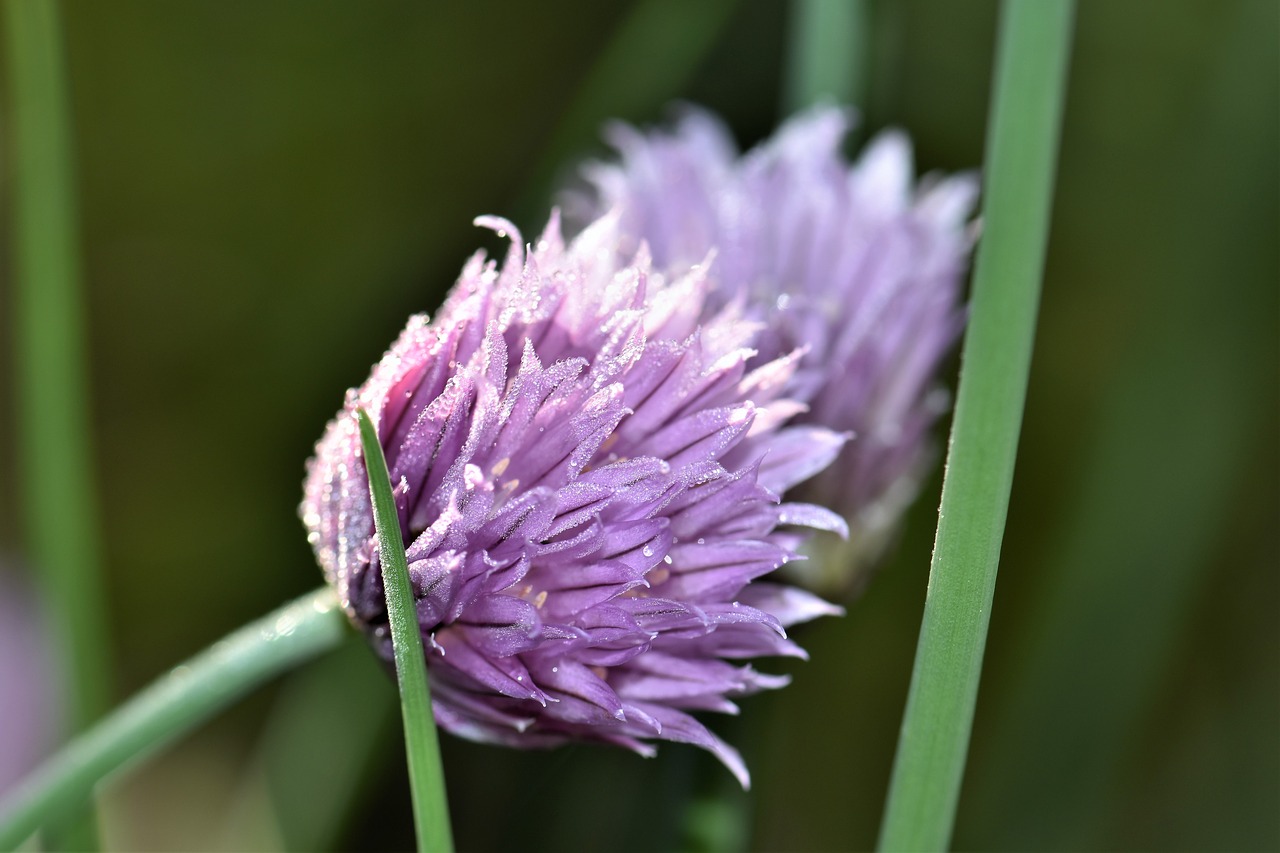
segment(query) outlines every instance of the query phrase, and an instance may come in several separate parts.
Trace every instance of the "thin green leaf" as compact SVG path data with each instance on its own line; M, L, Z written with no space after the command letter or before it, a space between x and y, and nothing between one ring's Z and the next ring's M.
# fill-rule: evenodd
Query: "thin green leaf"
M789 30L789 46L784 82L784 114L790 114L822 101L830 101L841 104L864 106L869 63L868 6L866 0L792 0Z
M431 702L422 642L397 513L384 455L372 421L361 408L357 414L375 521L404 724L407 759L419 851L451 851L453 847L444 780Z
M1245 699L1244 681L1170 709L1169 690L1185 690L1198 668L1223 660L1207 649L1229 623L1236 636L1257 636L1255 660L1276 671L1280 653L1274 632L1253 634L1247 602L1260 588L1248 584L1247 518L1274 514L1275 497L1255 503L1274 453L1277 384L1259 364L1274 363L1277 256L1272 237L1279 200L1252 188L1276 184L1279 114L1257 109L1259 84L1279 104L1280 78L1272 77L1279 40L1274 6L1239 4L1223 11L1196 92L1171 94L1196 121L1175 150L1136 169L1121 201L1075 225L1075 239L1096 252L1074 275L1097 280L1126 261L1109 239L1144 259L1143 275L1116 298L1159 303L1090 373L1091 411L1085 415L1067 399L1041 403L1040 424L1073 416L1073 471L1055 486L1067 496L1030 553L1039 578L1014 619L1019 654L1002 665L1000 695L985 703L978 736L985 743L980 766L970 766L959 830L996 850L1032 846L1085 850L1111 847L1233 849L1280 848L1280 827L1272 809L1280 778L1280 729L1247 722L1280 707L1280 677L1265 674L1258 684L1272 700ZM1077 156L1072 196L1093 200L1111 179ZM1212 766L1186 760L1202 751L1191 718L1222 732ZM1141 10L1111 8L1092 24L1103 31ZM1146 218L1142 239L1117 227L1139 210ZM1159 771L1142 755L1175 732L1179 741L1160 750ZM1202 699L1231 707L1230 716L1199 716ZM1213 228L1205 224L1229 208L1241 227ZM1140 48L1130 61L1145 62L1163 48L1158 41ZM1161 820L1133 820L1153 801L1161 803ZM1233 281L1230 299L1204 281ZM1273 780L1270 786L1247 783L1250 773ZM1221 798L1208 820L1209 790ZM1025 785L1033 772L1053 785ZM1166 180L1171 168L1186 170L1177 183ZM1160 133L1138 120L1134 133ZM1229 794L1219 780L1242 780ZM1272 607L1269 594L1254 619ZM1099 74L1094 86L1114 86Z
M1072 0L1006 0L1003 7L985 171L985 236L978 250L970 322L962 353L962 368L922 628L880 839L881 850L941 850L947 846L952 829L969 740L1018 443L1048 229L1073 11Z
M40 827L51 815L61 813L88 797L97 783L128 764L133 766L268 679L338 645L348 631L333 590L327 586L297 600L240 629L207 650L169 672L59 752L0 804L0 850L12 850Z

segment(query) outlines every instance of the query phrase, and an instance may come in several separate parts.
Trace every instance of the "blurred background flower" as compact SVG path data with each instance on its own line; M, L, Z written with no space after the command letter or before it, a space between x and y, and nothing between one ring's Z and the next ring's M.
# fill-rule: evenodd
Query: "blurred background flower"
M568 212L589 220L605 211L617 211L625 238L618 249L624 256L644 240L658 265L693 264L711 256L712 306L741 301L748 316L765 326L755 346L760 360L800 352L789 392L807 408L796 415L797 422L818 424L851 437L835 463L802 488L805 494L845 515L852 529L846 542L789 567L801 580L825 593L842 595L883 552L935 454L928 435L935 420L950 408L937 373L963 328L963 286L974 229L967 226L979 186L976 175L930 176L916 185L910 139L896 130L879 134L851 167L840 151L853 117L826 104L793 116L763 143L740 157L730 133L710 112L688 108L671 129L640 131L622 123L610 126L608 136L618 152L618 159L583 166L595 192L567 197Z
M58 733L61 713L57 695L56 658L40 600L23 575L18 573L12 563L0 558L0 685L4 686L0 693L0 798L50 752Z
M471 251L502 246L470 225L477 213L505 213L531 234L580 156L608 156L598 130L607 119L656 123L672 98L700 103L719 112L744 148L768 136L778 122L788 7L784 3L398 3L283 2L252 4L69 1L64 16L74 101L98 451L111 612L122 693L318 581L295 516L298 479L337 389L358 384L411 313L433 309ZM1272 0L1146 4L1081 0L1037 350L956 844L957 848L1277 848L1274 804L1280 796L1280 552L1273 528L1280 512L1277 187L1280 17ZM256 696L119 786L108 796L108 842L124 849L259 848L280 837L299 847L406 848L413 838L396 736L381 726L391 684L375 672L359 695L296 691L294 682ZM909 514L899 548L847 618L809 625L797 638L811 653L786 691L754 698L732 735L755 774L750 797L731 792L746 844L759 849L850 849L874 843L916 639L936 512L936 473ZM592 747L526 755L449 740L443 744L460 848L680 847L683 796L726 775L691 749L670 749L650 763ZM909 131L919 170L952 172L981 164L996 3L872 2L864 128ZM606 48L644 5L657 19L641 54L600 94ZM304 794L331 775L353 780L352 809L307 809ZM0 476L0 548L19 550L14 482ZM13 471L12 366L0 370L0 444ZM320 842L295 827L353 813ZM341 746L378 743L366 761L341 759ZM295 695L296 723L263 725ZM354 678L369 675L372 655L344 657ZM244 768L261 766L272 784L246 787ZM290 750L285 733L306 728L310 740Z

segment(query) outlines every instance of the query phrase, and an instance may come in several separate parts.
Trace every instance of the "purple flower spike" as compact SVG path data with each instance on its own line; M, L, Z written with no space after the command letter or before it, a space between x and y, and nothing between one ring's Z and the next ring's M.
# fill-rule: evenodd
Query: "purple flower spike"
M799 361L795 355L757 356L763 328L732 305L710 306L712 262L705 257L673 274L656 271L644 246L621 262L617 217L605 217L565 246L556 217L527 253L514 226L496 218L477 221L513 238L504 265L473 256L437 318L415 317L363 386L351 392L309 464L302 514L319 561L348 612L387 661L392 655L366 479L353 412L362 405L376 424L391 473L432 685L435 716L441 727L471 739L528 748L592 739L652 754L652 739L693 743L714 752L746 786L749 778L739 754L690 716L689 711L737 712L733 699L786 682L730 661L765 655L804 656L784 627L840 610L801 590L755 581L794 558L808 527L845 533L841 519L819 506L779 502L784 491L830 464L845 440L823 427L785 425L800 406L790 395Z
M643 133L624 125L613 125L608 136L621 155L617 164L593 164L586 171L596 193L570 199L570 212L587 220L613 210L625 238L617 245L624 256L647 242L656 267L682 267L717 252L707 310L740 303L745 317L770 324L756 344L761 362L801 349L803 355L786 388L788 396L810 407L796 415L796 422L817 424L854 437L839 459L807 492L839 509L852 523L851 545L855 562L873 561L904 508L914 497L922 470L933 455L927 432L950 401L934 377L964 325L963 282L973 231L966 226L978 189L974 175L927 179L914 187L910 143L902 133L886 132L871 142L857 163L848 166L839 151L850 122L843 111L826 106L794 117L770 141L740 157L729 134L716 118L699 111L688 111L670 132Z

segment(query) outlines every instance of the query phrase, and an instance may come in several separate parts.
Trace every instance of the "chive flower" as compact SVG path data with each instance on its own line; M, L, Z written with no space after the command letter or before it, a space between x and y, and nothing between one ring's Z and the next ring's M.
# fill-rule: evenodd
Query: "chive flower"
M851 523L851 536L838 565L818 567L827 572L871 563L878 556L934 456L929 429L951 402L936 374L955 343L964 323L963 289L974 229L967 226L978 189L975 175L930 176L915 184L910 141L896 130L879 134L851 166L840 153L850 120L844 111L827 105L802 113L784 124L773 138L741 156L724 126L709 113L690 109L668 130L645 132L617 123L606 131L619 156L616 162L591 164L583 171L594 192L570 195L565 208L572 219L588 221L613 210L623 235L616 248L623 256L646 244L657 267L690 265L715 252L706 310L739 304L744 318L768 324L754 345L761 363L796 350L803 352L785 390L790 398L807 406L794 420L853 435L838 461L805 490L807 496L838 509Z
M689 714L698 711L736 712L735 698L785 684L785 677L762 673L743 661L760 656L805 656L784 628L839 609L802 590L760 580L791 559L811 528L846 533L842 518L817 505L781 502L781 495L828 466L847 439L822 425L790 423L802 405L793 397L801 356L777 348L758 321L715 295L713 275L724 256L659 270L642 244L624 258L619 218L606 215L566 245L555 217L528 250L513 225L491 217L476 220L513 240L503 265L475 254L434 320L417 315L328 428L308 466L302 515L319 562L350 616L388 662L392 654L374 527L354 411L363 406L376 425L393 484L439 726L465 738L520 747L542 747L583 740L615 744L649 755L656 739L691 743L715 753L746 787L749 776L739 754Z

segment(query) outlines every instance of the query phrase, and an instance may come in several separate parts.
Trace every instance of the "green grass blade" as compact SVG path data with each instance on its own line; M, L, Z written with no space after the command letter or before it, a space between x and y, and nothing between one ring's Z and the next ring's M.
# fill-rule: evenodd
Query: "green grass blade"
M865 107L869 43L869 13L867 0L791 0L788 57L784 80L784 114L790 114L822 101Z
M921 634L880 837L881 850L941 850L947 846L952 829L969 740L1020 429L1046 244L1073 13L1072 0L1006 0L1003 6L986 161L984 221L986 230L977 255L970 322L962 353L962 368Z
M269 678L337 646L348 631L333 590L326 586L293 602L244 627L162 677L58 753L0 805L0 850L12 850L40 827L49 816L62 813L90 795L95 785L114 771L142 760Z
M357 414L374 512L402 710L409 775L419 851L451 851L453 847L444 780L431 702L422 641L392 489L383 452L374 427L367 413L362 408Z

